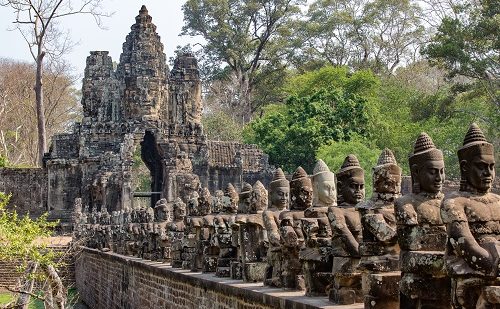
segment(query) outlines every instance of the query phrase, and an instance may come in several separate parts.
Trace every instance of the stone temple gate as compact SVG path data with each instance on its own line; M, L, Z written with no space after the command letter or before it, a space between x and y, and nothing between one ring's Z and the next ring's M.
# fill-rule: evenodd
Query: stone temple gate
M45 155L43 168L19 171L0 169L0 190L10 192L15 188L30 191L31 195L15 194L12 201L21 209L35 215L49 210L49 217L69 222L75 198L81 198L83 206L90 210L106 208L110 211L132 207L134 195L150 198L152 205L162 197L171 202L177 197L185 198L199 186L208 187L212 192L232 182L238 188L244 180L252 184L258 179L266 183L272 177L267 156L254 145L207 140L201 123L202 115L201 82L196 59L190 54L180 55L175 61L173 68L169 70L161 41L147 9L143 5L123 45L123 50L115 71L112 60L107 51L92 51L87 59L82 91L83 120L76 124L72 133L53 136L49 152ZM134 166L138 164L144 164L150 177L150 187L139 194L133 185L135 175Z

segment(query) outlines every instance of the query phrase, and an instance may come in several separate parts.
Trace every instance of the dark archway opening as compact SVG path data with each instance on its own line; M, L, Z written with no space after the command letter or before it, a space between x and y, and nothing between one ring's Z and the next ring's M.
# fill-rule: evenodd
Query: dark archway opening
M161 197L161 193L163 189L163 170L161 157L158 150L156 139L153 133L149 131L146 131L143 141L140 143L141 147L141 159L145 164L149 171L151 176L151 207L154 207L156 203Z

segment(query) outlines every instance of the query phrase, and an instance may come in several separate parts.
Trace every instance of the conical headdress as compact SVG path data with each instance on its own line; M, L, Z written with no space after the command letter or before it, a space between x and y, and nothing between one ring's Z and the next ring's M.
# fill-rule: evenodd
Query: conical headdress
M490 155L494 156L494 150L492 144L487 142L485 137L483 133L476 123L472 123L469 128L465 136L464 140L463 145L458 151L458 156L460 161L469 159L474 156L481 154Z
M382 152L378 159L377 166L374 167L373 170L376 171L383 169L393 171L390 173L401 173L401 169L397 164L395 157L391 150L387 148L385 148Z
M357 158L354 154L349 154L345 159L341 167L341 168L337 174L337 177L339 180L344 178L355 177L360 177L364 179L364 171L361 167Z
M334 173L330 171L330 170L326 163L321 159L319 159L316 164L313 171L313 178L314 178L320 175L324 178L325 177L330 178L328 179L334 180Z
M239 195L240 200L244 199L250 196L250 195L252 191L252 187L249 183L243 182L240 194Z
M422 132L419 136L415 142L413 154L410 155L409 160L410 167L414 165L420 165L427 161L443 161L443 155L442 151L436 148L430 136L426 133Z
M298 167L292 176L292 178L290 182L290 186L295 186L299 184L304 185L312 186L311 180L309 178L307 174L303 168L302 167Z
M289 182L286 178L281 168L277 168L275 172L272 180L269 185L270 190L274 189L272 188L283 187L287 187L289 186Z

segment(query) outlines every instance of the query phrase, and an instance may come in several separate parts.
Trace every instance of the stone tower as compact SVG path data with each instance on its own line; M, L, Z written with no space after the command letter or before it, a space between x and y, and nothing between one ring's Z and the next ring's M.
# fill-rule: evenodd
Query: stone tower
M72 209L75 198L80 198L85 208L110 211L133 207L135 197L150 197L152 207L161 197L172 203L178 196L186 200L200 186L207 187L213 192L231 183L238 185L244 180L252 183L259 179L267 185L272 175L267 162L267 156L255 146L229 142L213 142L206 139L201 122L202 116L201 83L197 60L189 53L181 55L175 60L173 69L169 72L162 43L146 7L142 6L126 38L116 71L113 67L113 61L107 51L92 51L87 59L82 91L82 101L84 116L81 123L77 123L73 133L53 136L51 148L45 159L48 181L48 203L55 218ZM140 161L145 164L151 186L144 192L136 192L133 182L135 176L134 167Z
M167 108L168 96L168 67L166 63L166 57L163 51L163 45L160 41L160 37L156 32L156 27L152 22L152 18L149 14L144 4L136 18L136 23L131 26L131 32L127 35L120 58L120 62L117 68L116 76L124 85L123 101L124 113L125 119L135 120L139 121L146 120L155 120L163 118L168 112Z

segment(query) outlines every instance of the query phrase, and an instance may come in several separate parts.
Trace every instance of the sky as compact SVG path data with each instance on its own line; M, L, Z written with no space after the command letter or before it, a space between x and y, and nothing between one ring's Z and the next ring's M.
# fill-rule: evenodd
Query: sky
M195 39L188 36L182 37L178 36L183 25L183 15L180 7L187 1L183 0L104 0L104 10L108 12L114 12L113 16L103 19L103 26L108 30L103 30L98 27L91 16L85 15L76 15L62 18L60 26L69 30L73 41L78 43L66 57L68 61L74 69L73 73L83 77L86 59L90 51L99 50L109 51L110 55L114 61L118 62L125 36L130 32L130 26L135 23L135 19L142 5L146 5L164 45L164 49L167 59L173 55L177 46L195 42ZM26 43L18 31L9 31L15 16L11 8L0 6L0 40L2 47L0 51L0 58L9 58L18 60L33 61Z

